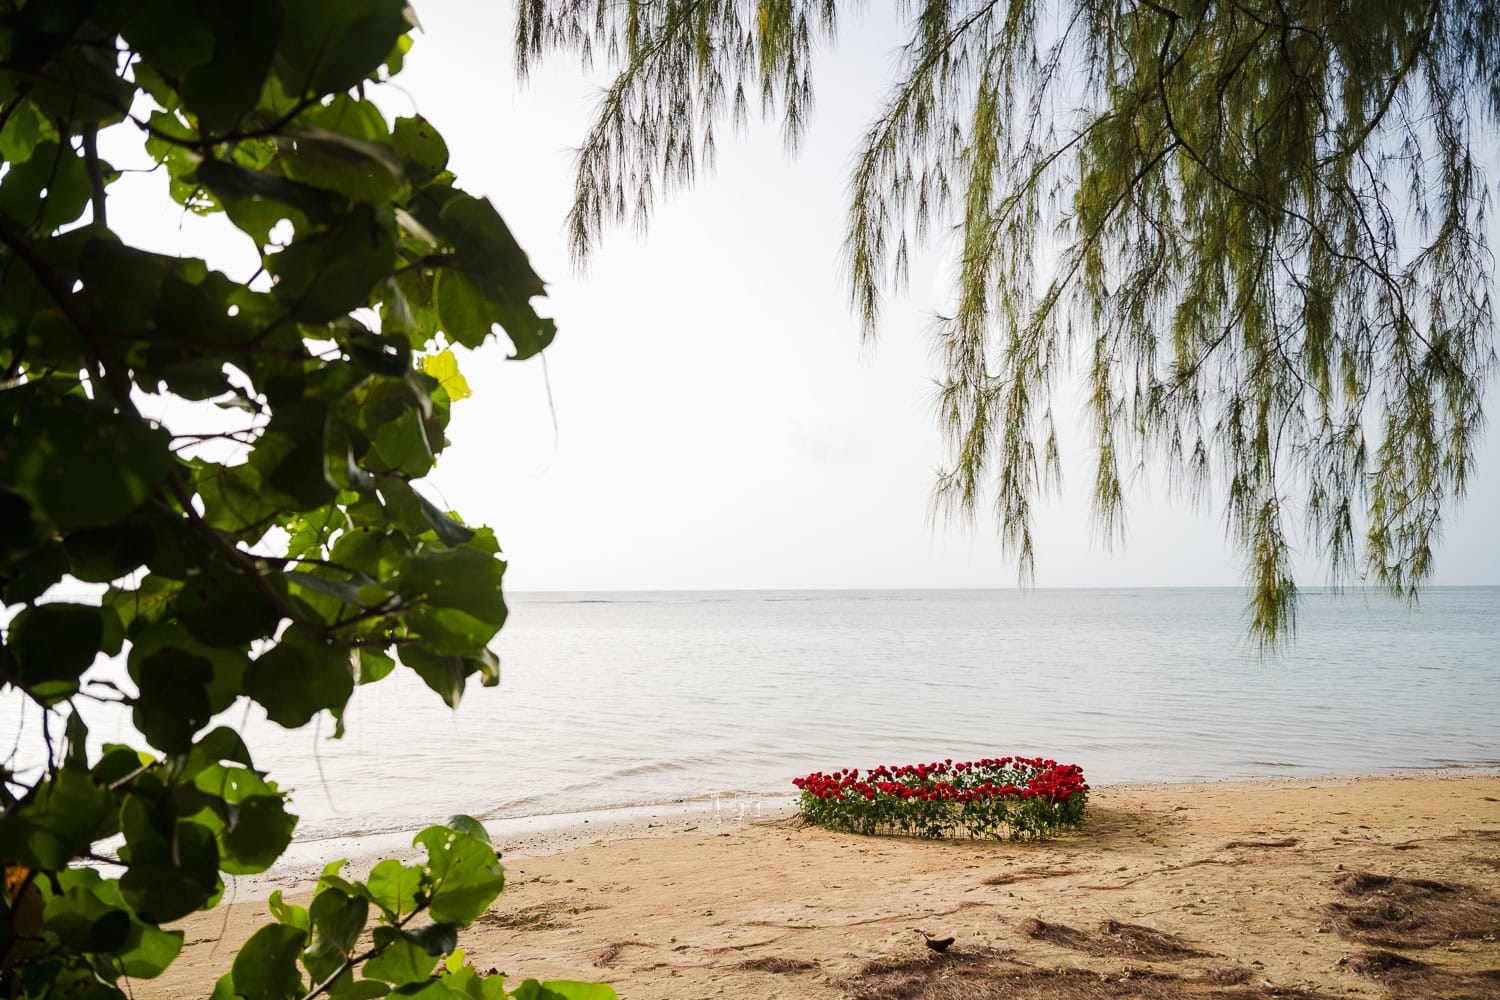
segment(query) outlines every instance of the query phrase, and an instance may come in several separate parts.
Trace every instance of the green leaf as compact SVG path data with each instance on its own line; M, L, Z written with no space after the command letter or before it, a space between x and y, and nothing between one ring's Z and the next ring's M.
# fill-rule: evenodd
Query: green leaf
M125 901L140 918L155 925L175 920L205 905L220 892L219 854L215 837L209 829L193 821L177 821L162 805L137 792L127 795L119 816L126 843L120 854L129 867L118 882Z
M3 581L3 595L5 604L30 603L42 596L68 573L70 565L63 545L56 541L48 541L6 566Z
M92 189L92 184L82 155L51 141L39 143L26 161L12 165L0 185L0 215L23 229L36 229L45 233L78 219L88 204Z
M469 815L457 814L449 817L445 825L449 828L486 844L491 844L490 835L481 823Z
M396 985L418 982L426 979L437 965L438 956L429 952L423 945L401 930L390 926L377 926L373 932L373 946L381 950L380 954L366 962L362 970L365 977L384 981Z
M349 90L383 65L401 35L408 29L405 0L301 0L288 6L276 59L276 71L288 94L327 94Z
M106 583L121 578L152 558L156 549L156 535L148 524L141 522L123 522L108 526L78 529L68 534L62 542L69 559L71 575L85 582Z
M298 511L315 510L333 501L338 491L328 471L329 406L325 400L310 398L282 402L275 409L271 420L252 453L250 463L259 473L263 485L271 491L271 499L286 508Z
M281 217L289 217L299 232L310 223L319 223L332 218L331 198L328 193L268 171L253 169L222 160L204 160L196 165L196 181L222 201L229 217L261 247L269 241L269 229Z
M560 980L541 982L528 979L512 993L514 1000L619 1000L615 990L609 985Z
M207 691L213 679L213 665L207 660L181 650L166 648L144 657L132 671L140 690L132 709L132 723L152 746L167 753L186 753L191 749L193 735L209 722L213 714Z
M197 22L207 26L214 40L211 59L196 62L183 77L180 91L184 105L214 131L228 131L255 106L269 71L283 20L283 8L276 4L248 4L230 0L195 4L185 23Z
M414 627L422 627L422 646L403 646L400 660L441 697L449 708L458 708L466 679L475 673L482 675L484 687L495 687L499 682L499 658L486 649L481 649L468 655L444 654L428 651L425 646L465 645L465 640L451 640L448 633L440 633L432 627L432 615L421 617Z
M284 799L278 794L249 796L230 805L227 827L220 833L221 869L231 875L257 874L270 868L290 844L299 817L287 812Z
M375 865L365 883L370 900L392 917L397 918L413 913L417 907L417 894L421 885L423 874L420 868L413 866L406 866L394 859L385 859Z
M290 140L280 159L288 177L322 188L338 192L356 201L375 203L387 202L398 192L404 180L401 162L389 146L355 137L329 129L303 126L287 129Z
M528 298L545 294L545 284L530 266L529 259L512 235L500 215L486 198L478 198L453 189L446 197L437 194L442 204L432 228L455 247L462 270L503 293L506 298L524 303Z
M370 979L353 979L352 973L348 973L332 986L329 992L333 1000L372 1000L390 994L390 986L386 983Z
M506 618L506 607L500 590L505 564L497 559L469 549L439 549L422 547L405 561L396 582L397 591L408 598L422 598L434 606L462 611L498 629Z
M239 763L248 769L252 764L250 754L241 737L236 731L226 726L221 726L210 731L197 741L189 754L183 759L178 771L179 779L189 781L210 766L224 762Z
M434 921L465 926L484 913L503 889L504 875L497 856L488 843L449 827L433 826L422 831L413 840L427 849L431 886L429 912Z
M366 463L376 472L397 472L414 477L424 476L433 466L433 456L420 415L414 408L406 410L398 419L384 424L377 435Z
M90 868L74 867L57 874L57 882L67 895L86 894L94 899L98 905L126 917L126 930L122 940L110 947L96 950L113 952L118 962L117 971L133 978L148 979L161 974L180 953L184 937L183 931L166 931L141 921L129 913L116 881L102 879L98 872ZM52 920L57 899L50 894L47 905L48 919ZM96 910L96 904L85 902L84 907L92 912Z
M439 132L423 116L397 118L392 134L392 143L396 153L405 164L406 173L417 183L425 182L443 171L447 165L449 154L447 146Z
M390 674L394 668L395 662L390 656L380 651L362 647L358 652L358 660L359 666L358 683L362 685L379 681Z
M277 890L270 895L268 902L268 908L277 921L297 928L310 933L311 919L307 908L285 902L282 890Z
M394 270L396 258L394 220L388 213L378 213L369 205L357 205L328 230L298 238L284 250L267 258L267 267L278 279L273 293L298 321L310 323L328 323L367 303L373 290Z
M415 929L406 931L413 941L425 949L431 955L440 956L452 953L457 946L457 928L450 924L432 922L425 924Z
M106 405L72 396L24 408L21 429L0 427L0 477L62 530L111 525L135 509L160 485L172 467L169 432L116 412Z
M306 933L297 927L278 923L261 927L242 947L234 960L231 970L234 994L247 1000L288 1000L302 995L305 991L304 981L296 962L306 940Z
M354 682L348 650L329 644L295 625L285 633L277 646L254 661L246 675L246 693L265 708L269 719L288 729L305 726L319 711L326 710L339 714L353 692Z
M11 809L0 817L0 856L28 867L57 871L64 868L88 848L107 819L110 801L108 792L96 784L88 774L64 768L40 784L30 802Z
M178 595L176 605L181 621L194 638L211 647L235 647L272 634L280 621L280 614L257 583L246 575L219 564L211 564L207 569L189 578Z
M462 545L471 541L476 537L476 532L459 522L455 518L432 503L414 490L421 507L422 513L441 541L450 546Z
M350 956L368 919L369 901L336 889L323 889L316 894L309 910L312 933L303 958L310 974L316 980L324 979Z
M98 653L102 636L102 618L98 607L61 603L51 603L24 609L10 622L8 644L15 661L15 675L11 680L43 704L54 704L76 693L82 675L92 664Z
M196 640L179 622L161 622L138 630L133 637L127 663L133 680L140 684L140 664L159 651L170 650L206 661L212 667L212 677L204 687L210 715L226 710L240 694L244 672L250 663L247 655L241 648L216 648ZM211 748L220 749L229 730L221 729L206 735L200 746L212 739ZM249 758L230 757L226 754L217 759L235 759L248 764ZM238 744L238 753L244 753L243 744ZM136 596L143 596L139 590Z
M56 133L32 102L18 99L12 114L0 131L0 159L13 165L23 163L31 158L36 147L45 136Z
M76 886L59 895L47 899L44 928L49 932L57 935L64 946L80 952L113 952L125 944L131 930L131 917L125 910L110 906L100 899L88 887Z
M480 346L489 336L498 318L496 308L477 284L456 269L444 269L438 276L436 284L436 298L438 311L443 330L451 340L471 348Z

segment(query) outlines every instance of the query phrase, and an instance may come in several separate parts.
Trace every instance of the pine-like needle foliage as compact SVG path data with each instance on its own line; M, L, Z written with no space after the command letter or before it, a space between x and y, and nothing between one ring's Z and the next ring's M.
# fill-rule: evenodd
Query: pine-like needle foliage
M871 332L886 288L903 284L909 252L933 231L950 238L956 261L951 310L937 321L938 409L951 457L936 487L937 510L969 517L991 502L1005 543L1027 576L1033 567L1032 508L1059 470L1052 404L1064 376L1084 378L1097 457L1094 512L1111 537L1120 531L1126 481L1152 462L1197 501L1217 494L1252 584L1251 631L1264 642L1290 633L1297 603L1291 568L1294 533L1328 562L1334 582L1364 577L1410 599L1428 575L1445 505L1464 492L1473 464L1487 380L1494 366L1484 164L1496 154L1491 128L1500 116L1500 18L1493 3L1444 0L1243 0L1221 3L1199 0L903 0L911 26L894 84L865 136L853 171L845 248L852 305ZM779 112L790 144L807 125L815 48L837 31L838 4L825 0L521 0L517 39L522 68L553 49L603 57L616 74L580 152L571 233L581 259L612 221L644 220L659 189L688 182L712 155L716 122L743 122L753 94L766 114Z

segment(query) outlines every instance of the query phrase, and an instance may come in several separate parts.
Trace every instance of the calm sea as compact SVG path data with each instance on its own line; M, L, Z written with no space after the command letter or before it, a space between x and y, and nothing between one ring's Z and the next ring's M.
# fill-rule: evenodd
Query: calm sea
M1367 773L1469 765L1500 767L1500 588L1431 589L1416 611L1364 593L1305 596L1295 643L1286 653L1265 659L1246 641L1243 590L1136 590L620 593L516 595L499 645L504 677L499 689L472 688L457 711L450 711L405 671L357 693L339 742L311 729L290 735L239 711L226 720L243 728L258 763L294 791L302 839L406 829L461 811L496 819L728 795L790 792L790 778L814 769L1025 753L1079 763L1094 783ZM97 720L95 737L122 738L127 720Z

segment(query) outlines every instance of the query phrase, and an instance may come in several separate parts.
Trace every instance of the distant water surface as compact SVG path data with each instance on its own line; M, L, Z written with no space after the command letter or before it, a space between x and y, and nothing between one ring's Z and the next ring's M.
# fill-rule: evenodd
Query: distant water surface
M1463 765L1500 766L1500 587L1428 590L1417 610L1359 592L1304 597L1293 647L1265 659L1246 641L1243 590L1124 590L630 593L511 595L512 616L499 641L504 680L498 690L472 688L453 713L405 670L356 694L340 742L309 731L287 734L251 715L229 714L227 722L243 725L258 764L295 792L303 839L400 829L462 811L497 818L671 801L716 793L788 792L790 777L815 769L1021 753L1080 763L1095 783L1366 773Z

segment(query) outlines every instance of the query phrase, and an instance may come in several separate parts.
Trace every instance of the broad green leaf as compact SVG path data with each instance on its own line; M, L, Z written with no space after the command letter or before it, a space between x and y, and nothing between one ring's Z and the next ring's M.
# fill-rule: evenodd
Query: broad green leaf
M273 633L280 619L280 613L265 594L261 586L249 576L221 565L213 565L188 579L177 597L176 605L181 621L194 638L208 646L223 648L240 646Z
M281 218L289 218L299 232L310 223L319 223L331 217L330 197L328 193L268 171L254 169L221 160L205 160L196 164L195 180L222 201L231 220L262 247L268 242L270 228Z
M118 882L125 901L142 920L158 924L175 920L205 905L220 893L219 854L214 833L196 822L176 820L164 806L142 793L127 794L119 815L126 845L119 852L129 867Z
M426 979L438 963L438 956L431 953L410 935L396 928L388 926L377 926L373 932L373 945L382 951L363 965L362 972L365 977L380 980L396 985L419 982Z
M289 6L276 57L276 72L288 94L327 94L347 91L383 65L399 38L408 29L405 0L302 0Z
M287 924L277 923L262 927L244 944L235 958L231 970L234 994L247 1000L287 1000L301 996L305 991L305 985L297 960L306 939L306 932Z
M533 980L527 980L511 994L515 1000L619 1000L615 990L609 985L559 980L540 982Z
M147 522L123 522L108 526L78 529L68 534L62 542L69 559L71 575L84 582L107 583L124 576L152 558L157 548L157 536Z
M66 894L86 893L103 906L126 917L127 927L123 940L110 949L119 959L119 971L128 976L144 979L153 978L165 970L181 951L184 935L182 931L165 931L137 919L129 913L116 881L103 879L93 868L74 867L58 873L57 882ZM48 921L52 921L56 900L49 891L47 907ZM85 903L85 907L92 910L94 903Z
M202 736L182 761L177 773L179 780L190 781L207 768L213 765L228 762L244 765L248 769L252 763L249 752L238 732L226 726L219 726Z
M421 508L422 513L441 541L450 546L462 545L471 541L476 537L476 532L464 525L432 503L419 493L413 490Z
M417 907L417 894L422 882L422 870L415 866L406 866L394 859L385 859L376 864L371 871L365 885L369 898L390 916L399 918L414 912Z
M161 483L172 467L169 433L113 411L110 407L72 396L28 407L22 417L27 434L0 427L0 473L9 488L26 498L53 523L64 530L113 524L138 507Z
M37 145L54 130L31 101L16 99L14 110L0 131L0 158L11 164L20 164L30 159Z
M46 542L11 562L6 568L6 574L1 585L5 604L30 603L41 597L67 574L70 567L64 546L55 540Z
M372 203L386 203L397 193L404 179L400 160L388 145L359 138L325 128L301 126L286 130L289 141L284 144L281 163L289 177L313 186L339 192L353 200Z
M361 648L358 652L358 663L359 671L357 680L359 684L374 683L384 678L394 669L395 663L393 659L385 653L367 648Z
M213 713L207 689L213 678L213 666L208 660L178 649L165 648L144 657L132 671L140 692L132 709L132 723L152 746L167 753L186 753L191 749L193 735L210 721Z
M269 719L286 728L296 728L306 724L321 710L340 713L353 691L354 680L347 651L294 626L285 632L277 646L254 661L246 675L246 693L265 708Z
M256 105L271 64L283 20L283 9L280 5L265 3L241 3L234 0L216 0L198 5L186 22L206 24L212 33L214 40L212 58L196 64L184 76L180 91L185 106L199 116L211 130L228 131Z
M0 185L0 217L8 218L10 225L47 232L78 219L88 203L93 186L81 154L49 140L37 145L29 159L12 165Z
M310 932L311 920L308 909L299 905L287 903L281 890L277 890L270 895L268 902L269 910L278 922L295 927L305 932Z
M310 398L280 403L274 412L270 423L258 441L249 462L259 473L261 482L270 493L271 500L288 509L300 511L315 510L334 500L338 491L328 472L329 405L323 400Z
M49 932L57 935L64 946L80 952L113 952L122 947L128 939L131 927L131 917L124 909L113 907L98 898L90 888L76 885L59 896L54 895L47 900L44 928Z
M444 333L454 342L473 348L482 345L492 332L492 328L498 321L497 309L478 284L457 269L446 269L439 273L436 285L436 296L438 312Z
M311 976L318 980L326 978L350 956L368 919L369 901L336 889L323 889L317 893L309 909L312 934L303 956L303 960Z
M82 675L93 663L99 651L102 635L102 618L98 607L63 603L51 603L23 609L10 623L7 643L14 660L15 676L9 679L44 704L53 704L75 693Z
M433 456L420 415L415 409L408 409L398 419L382 425L365 463L373 471L387 473L396 472L413 477L424 476L433 466Z
M284 799L275 794L250 796L230 805L228 825L220 834L221 869L229 874L239 875L260 873L270 868L290 844L298 818L287 812Z
M297 319L309 323L328 323L367 303L373 290L396 268L394 220L388 213L378 213L369 205L357 205L328 230L300 237L287 248L267 259L267 268L278 278L274 295Z
M449 155L447 146L440 134L424 117L418 115L413 117L404 117L396 119L392 135L392 145L405 164L406 173L416 182L423 182L440 173L447 165Z
M53 870L63 869L89 846L107 822L110 800L108 792L94 782L88 774L65 768L40 783L30 802L10 809L0 819L0 856L28 867Z
M169 651L202 659L210 664L213 675L204 687L210 714L225 711L241 693L244 672L250 662L243 648L217 648L197 640L178 622L162 622L145 626L134 632L127 662L133 680L140 684L140 666L145 659L161 651ZM216 740L209 746L216 750L224 746L222 734L231 731L222 729L208 735ZM242 743L235 752L245 753ZM249 763L247 754L241 762ZM225 756L216 759L238 759Z
M406 931L413 941L422 947L431 955L441 956L449 954L457 947L457 928L450 924L431 922Z
M395 586L403 596L423 599L434 606L459 610L497 628L505 621L506 608L501 591L504 562L470 549L440 549L424 547L405 560Z
M413 841L427 849L431 883L429 912L434 921L465 926L484 912L504 888L504 875L495 852L486 842L449 827L433 826L421 831Z

